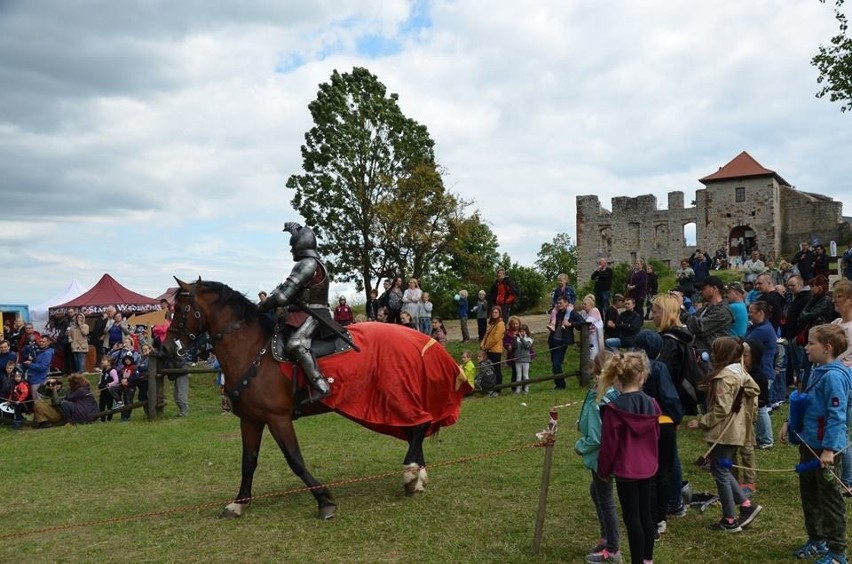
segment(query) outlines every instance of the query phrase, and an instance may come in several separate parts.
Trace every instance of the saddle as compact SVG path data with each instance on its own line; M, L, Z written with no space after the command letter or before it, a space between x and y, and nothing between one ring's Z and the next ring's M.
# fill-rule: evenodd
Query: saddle
M312 340L310 351L317 359L329 355L348 351L352 349L351 343L329 331L327 332L320 330ZM292 327L277 323L274 334L272 338L272 350L273 358L278 362L288 362L292 363L297 362L286 353L285 344L289 338ZM341 329L351 341L351 334L341 327Z

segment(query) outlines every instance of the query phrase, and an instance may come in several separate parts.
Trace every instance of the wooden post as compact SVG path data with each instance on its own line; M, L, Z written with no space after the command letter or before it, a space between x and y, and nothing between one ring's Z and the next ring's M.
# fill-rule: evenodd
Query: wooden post
M540 550L543 532L552 463L553 450L558 423L558 412L553 408L549 413L550 419L546 430L538 434L540 440L544 442L545 452L538 508L535 525L535 529L532 550L533 554L537 555Z
M162 378L158 374L158 359L156 355L150 355L148 358L148 386L147 409L147 417L149 421L156 421L158 414L157 408L159 391L162 385Z
M590 339L589 323L584 323L580 328L580 356L579 367L580 373L579 380L581 389L585 389L589 387L591 380L591 362L589 361Z

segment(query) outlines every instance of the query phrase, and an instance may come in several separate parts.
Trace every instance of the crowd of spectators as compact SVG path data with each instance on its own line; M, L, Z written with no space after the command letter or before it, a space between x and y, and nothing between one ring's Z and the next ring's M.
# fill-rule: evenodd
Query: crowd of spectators
M172 314L166 301L163 305L167 310L165 325L153 329L153 342L148 338L145 326L132 327L115 307L109 306L96 318L88 320L83 313L73 310L53 318L44 332L40 333L30 324L18 318L12 326L4 328L5 339L0 339L0 363L5 369L0 376L0 410L3 416L13 418L13 428L20 428L30 413L34 427L47 427L62 423L78 424L94 422L99 411L109 411L147 400L148 380L148 358L164 335ZM186 416L188 409L188 376L177 376L175 380L175 400L181 416ZM97 386L99 394L97 400L86 377L87 363L94 357L95 365L88 372L100 374ZM130 421L132 410L121 410L121 421ZM112 419L112 414L101 416L102 420ZM62 376L67 376L67 386L63 385Z

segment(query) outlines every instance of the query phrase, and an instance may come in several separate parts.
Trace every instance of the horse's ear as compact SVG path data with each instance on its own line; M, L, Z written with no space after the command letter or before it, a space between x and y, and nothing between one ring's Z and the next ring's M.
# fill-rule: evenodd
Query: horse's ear
M178 285L181 290L187 291L187 284L182 281L175 276L174 277L174 278Z

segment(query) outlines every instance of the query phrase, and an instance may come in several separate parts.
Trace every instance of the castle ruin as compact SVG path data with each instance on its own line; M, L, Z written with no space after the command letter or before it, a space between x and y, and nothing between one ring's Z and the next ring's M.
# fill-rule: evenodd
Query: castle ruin
M735 262L743 248L758 248L763 255L772 258L791 257L801 241L820 241L828 247L828 242L846 243L852 236L851 224L842 215L842 203L822 195L799 191L772 170L766 169L744 151L716 172L699 179L705 188L696 190L694 201L686 208L682 191L668 193L668 209L658 209L655 195L623 196L612 198L612 211L602 208L598 195L577 196L576 240L578 259L578 286L586 283L601 256L614 263L633 263L636 259L657 260L676 270L681 259L690 257L698 248L712 255L722 246ZM687 245L685 232L693 224L695 232L695 245Z

